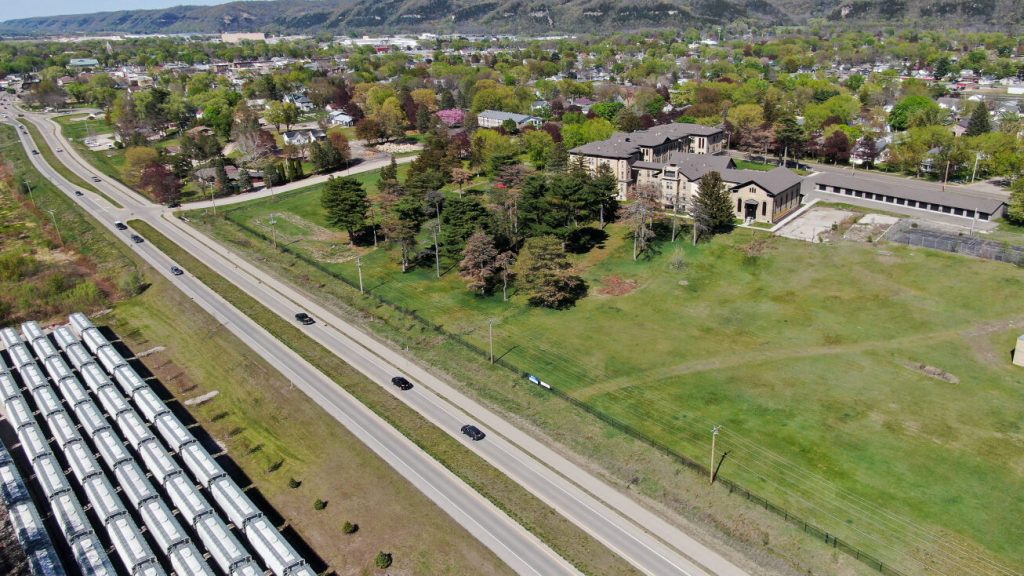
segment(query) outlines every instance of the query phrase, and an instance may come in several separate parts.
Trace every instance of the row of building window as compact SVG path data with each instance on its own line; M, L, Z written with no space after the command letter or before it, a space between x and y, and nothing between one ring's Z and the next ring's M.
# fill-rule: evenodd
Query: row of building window
M823 184L817 184L817 191L830 192L851 196L913 208L923 209L952 215L989 220L989 215L983 212L912 200L908 200L904 198L850 189L846 189L836 186L830 187Z

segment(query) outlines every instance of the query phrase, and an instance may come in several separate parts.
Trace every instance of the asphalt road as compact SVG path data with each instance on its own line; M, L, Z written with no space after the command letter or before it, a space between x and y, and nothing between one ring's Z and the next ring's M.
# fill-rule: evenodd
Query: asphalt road
M139 255L256 352L277 368L298 387L491 550L519 574L541 576L552 574L579 575L578 571L537 538L476 492L412 442L338 386L333 381L189 274L175 276L168 271L174 262L150 243L134 244L129 237L131 231L118 231L112 223L126 217L123 210L114 209L102 198L86 191L81 197L72 195L75 187L66 181L39 156L31 155L32 162L42 174L72 198L103 225L134 248ZM27 151L35 148L26 134L22 136Z
M746 572L625 495L466 396L384 344L338 317L292 286L275 280L211 239L184 224L161 207L149 203L121 185L104 181L97 185L127 207L122 211L98 205L99 213L124 219L141 217L180 246L189 251L284 318L291 319L297 310L306 310L319 320L307 330L338 356L389 390L438 426L457 437L499 469L645 573L655 575L745 575ZM52 147L64 147L64 162L78 173L93 174L91 169L55 131L54 124L31 115ZM484 441L473 443L458 433L460 426L471 421L489 433ZM417 386L412 390L401 394L389 385L390 376L405 373ZM341 400L322 390L313 398L325 406ZM210 307L222 315L228 306L217 297ZM262 342L263 349L288 348L282 342ZM544 574L563 573L559 570L540 570ZM33 160L42 165L41 156ZM167 263L161 268L166 274Z

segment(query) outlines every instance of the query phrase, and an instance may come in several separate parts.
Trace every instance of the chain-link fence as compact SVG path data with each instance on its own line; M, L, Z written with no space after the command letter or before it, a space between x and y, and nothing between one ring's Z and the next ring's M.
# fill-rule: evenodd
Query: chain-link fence
M778 516L802 530L887 576L907 576L901 570L843 540L831 532L751 491L735 481L715 474L715 482L728 489L729 493L737 495ZM555 397L587 413L619 431L655 449L702 476L708 476L711 472L706 466L612 415L559 389L549 389ZM464 347L482 358L489 358L488 351L411 310L395 303L370 290L366 295L416 321L440 335ZM358 290L358 284L332 270L299 249L279 244L277 249ZM268 243L272 241L262 231L230 217L224 217L225 221ZM494 363L521 377L530 376L516 365L499 357Z
M988 240L967 234L960 234L915 226L910 222L903 220L897 224L886 234L885 239L893 242L924 247L1019 265L1024 265L1024 247L996 241Z

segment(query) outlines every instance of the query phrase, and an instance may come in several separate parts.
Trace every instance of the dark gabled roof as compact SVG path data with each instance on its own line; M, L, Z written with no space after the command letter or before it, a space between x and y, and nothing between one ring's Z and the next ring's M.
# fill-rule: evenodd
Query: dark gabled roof
M585 144L569 151L574 154L596 156L610 158L627 158L637 152L640 147L653 147L661 145L669 141L677 140L690 136L709 136L723 132L721 128L685 123L671 123L629 133L615 133L607 140Z
M773 196L800 184L802 180L800 176L786 168L778 167L769 171L747 170L725 170L722 174L723 181L735 183L733 189L751 183L755 184Z

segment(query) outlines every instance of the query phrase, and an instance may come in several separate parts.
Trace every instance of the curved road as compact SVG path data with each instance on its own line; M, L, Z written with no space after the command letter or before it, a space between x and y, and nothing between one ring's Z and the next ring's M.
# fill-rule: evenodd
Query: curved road
M302 308L318 318L319 323L309 328L318 340L348 363L381 384L397 373L405 373L418 384L412 391L395 395L437 425L453 434L495 466L646 574L699 576L711 574L745 576L746 572L606 483L581 468L387 346L347 322L294 287L274 279L213 240L180 222L161 206L154 205L118 183L103 182L97 185L128 208L122 210L100 207L101 212L145 220L176 243L198 257L235 284L286 319ZM64 147L62 161L78 174L92 175L92 171L56 130L54 122L41 122L46 119L29 113L26 117L37 124L51 148ZM489 435L484 442L469 443L457 431L466 422L479 423ZM38 156L32 161L42 164Z
M541 576L551 574L580 575L576 569L408 439L346 392L333 381L191 275L175 276L168 271L174 262L150 243L134 244L129 239L130 231L119 231L113 226L116 220L126 218L130 211L114 209L100 196L85 191L82 197L72 195L76 187L66 181L39 156L30 155L33 164L48 179L103 225L136 250L139 255L279 371L447 513L458 522L519 574ZM36 148L28 134L21 134L26 151Z

